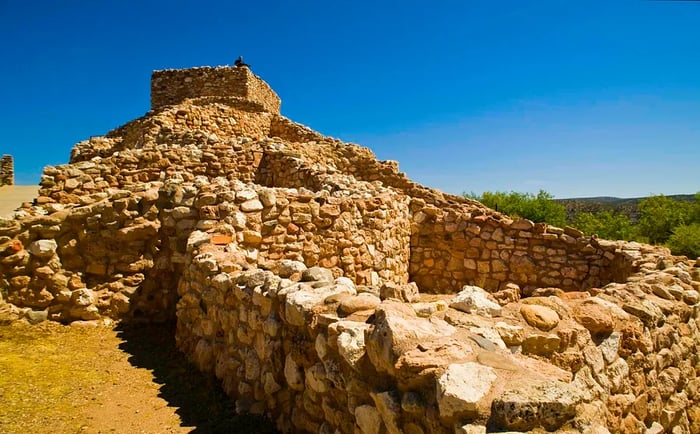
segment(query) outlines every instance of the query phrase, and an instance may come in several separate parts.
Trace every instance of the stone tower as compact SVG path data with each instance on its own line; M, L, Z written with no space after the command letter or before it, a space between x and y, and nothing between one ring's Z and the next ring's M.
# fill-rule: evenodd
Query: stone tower
M180 103L187 99L211 99L220 98L244 100L257 105L259 110L279 115L281 101L279 97L261 78L257 76L247 67L216 66L218 67L202 67L186 69L173 69L154 71L151 80L151 108L156 109L166 106Z
M10 155L3 155L0 159L0 186L5 185L14 185L14 178L13 157Z

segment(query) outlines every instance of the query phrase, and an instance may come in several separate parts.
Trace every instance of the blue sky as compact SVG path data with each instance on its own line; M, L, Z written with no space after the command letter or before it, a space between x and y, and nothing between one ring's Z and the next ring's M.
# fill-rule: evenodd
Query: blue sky
M401 169L418 182L450 192L497 190L531 192L544 189L561 198L604 195L630 197L657 194L695 193L700 185L700 2L646 1L433 1L371 2L295 1L156 1L0 0L0 41L2 97L0 108L0 152L15 155L17 183L36 184L45 165L67 163L72 145L92 135L100 135L149 111L150 72L155 69L230 64L240 54L282 97L282 113L325 134L370 147L380 159L399 160Z

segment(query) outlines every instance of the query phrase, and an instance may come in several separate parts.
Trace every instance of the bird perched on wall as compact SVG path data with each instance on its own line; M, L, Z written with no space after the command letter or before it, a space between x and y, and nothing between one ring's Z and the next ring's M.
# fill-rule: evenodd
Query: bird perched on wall
M234 63L234 66L239 67L249 67L249 65L243 62L243 56L239 56Z

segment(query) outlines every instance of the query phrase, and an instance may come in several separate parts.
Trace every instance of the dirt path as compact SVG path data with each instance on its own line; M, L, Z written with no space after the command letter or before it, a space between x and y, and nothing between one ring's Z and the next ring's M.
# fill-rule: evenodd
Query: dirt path
M46 322L37 326L16 323L0 328L0 433L215 433L219 432L240 433L273 432L267 422L253 417L239 417L232 415L233 404L223 393L212 378L201 375L174 347L172 327L154 326L120 330L102 327L68 327Z
M39 186L20 186L16 185L14 186L0 186L0 217L6 216L11 213L17 208L21 206L22 202L30 202L37 197Z

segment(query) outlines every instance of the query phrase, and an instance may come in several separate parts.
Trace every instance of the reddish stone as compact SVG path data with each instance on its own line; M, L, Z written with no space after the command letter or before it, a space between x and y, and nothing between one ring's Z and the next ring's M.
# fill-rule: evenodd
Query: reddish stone
M8 248L8 250L15 253L20 251L24 248L23 247L22 243L18 240L13 240L10 244Z
M571 300L584 299L589 297L591 295L587 292L577 291L572 291L570 292L565 292L559 295L560 298L567 300Z
M217 235L213 235L210 240L211 243L217 245L224 245L228 244L232 242L232 237L228 235L224 235L218 234Z

